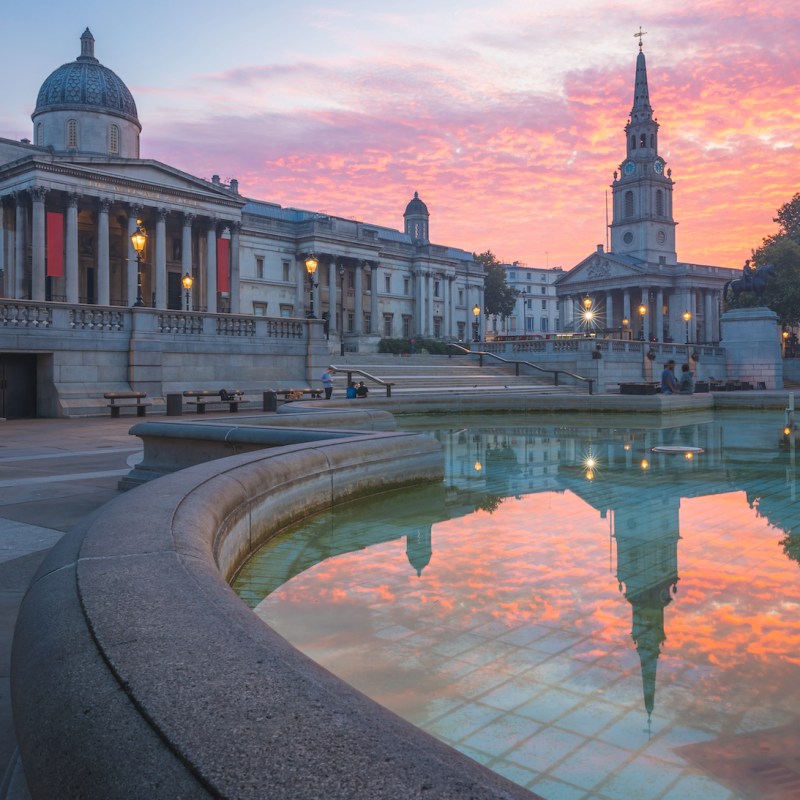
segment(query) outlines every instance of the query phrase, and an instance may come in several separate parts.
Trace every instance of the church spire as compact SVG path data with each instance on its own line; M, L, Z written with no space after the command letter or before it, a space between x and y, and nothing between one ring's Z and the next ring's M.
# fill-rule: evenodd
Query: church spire
M633 35L639 38L639 52L637 56L633 106L631 112L631 122L635 124L639 124L653 121L653 110L650 104L645 57L642 46L642 37L647 32L642 32L640 27L640 32Z

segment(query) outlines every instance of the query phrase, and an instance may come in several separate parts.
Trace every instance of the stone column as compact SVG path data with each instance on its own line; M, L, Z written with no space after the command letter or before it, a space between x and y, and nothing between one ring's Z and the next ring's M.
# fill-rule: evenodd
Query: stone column
M434 333L434 320L435 298L434 286L435 284L435 274L430 270L427 275L427 294L429 301L428 303L426 327L426 332L427 336L432 337Z
M42 187L34 187L28 190L32 199L32 263L31 286L31 299L35 301L45 301L45 283L46 271L45 256L46 252L45 245L45 197L49 189Z
M296 276L296 283L295 288L296 292L295 299L296 316L301 317L305 317L305 293L308 281L304 264L304 257L300 254L295 254Z
M646 309L644 316L640 315L640 320L642 327L644 339L648 343L650 339L650 321L651 311L649 303L649 293L647 289L642 289L641 303Z
M626 288L623 293L623 318L628 320L632 326L631 313L631 304L630 291Z
M157 209L156 220L155 253L155 309L167 309L167 276L166 253L166 218L169 213L169 209L163 207Z
M230 313L235 314L240 313L241 306L240 287L240 236L242 225L240 221L234 221L230 227Z
M216 247L217 235L216 237L217 220L211 217L207 222L206 240L207 244L206 283L206 298L207 312L212 313L217 313L217 276L216 272L217 266Z
M328 295L328 311L329 317L328 324L329 336L338 333L337 322L337 287L338 277L337 266L335 256L328 261L328 284L329 288ZM374 283L375 275L373 271L373 293L374 291Z
M378 281L379 275L378 268L379 264L376 262L371 265L371 291L370 304L371 326L370 334L374 336L378 334L379 329L378 322Z
M23 299L26 294L24 290L26 241L27 219L27 207L22 192L15 192L15 199L16 203L15 220L14 257L14 269L15 275L14 279L13 296L17 299Z
M443 315L442 334L446 338L451 338L451 314L452 288L450 275L443 275L442 280L443 308Z
M78 209L79 195L71 192L67 197L66 224L65 249L65 279L66 301L70 303L79 303L79 267L78 244Z
M415 275L416 290L415 305L415 321L416 335L420 337L424 336L425 301L424 294L424 278L422 268L418 266Z
M102 306L110 305L110 257L109 234L109 209L112 201L107 198L99 199L97 235L98 246L97 259L97 303Z
M664 295L663 288L658 288L656 295L655 330L656 337L659 341L663 341L664 321L663 306L664 308Z
M183 218L181 252L181 263L182 277L187 274L191 276L196 283L198 278L193 267L192 236L192 225L196 215L189 213L184 213ZM199 286L193 284L189 299L189 307L186 308L187 311L191 310L192 301L195 292L199 290Z
M5 224L5 209L4 198L0 195L0 270L3 274L2 296L7 297L12 297L11 288L13 284L13 274L10 268L11 264L7 258L6 247Z
M364 261L355 266L354 309L354 334L358 335L362 334L363 326L362 322L363 318L363 299L362 295L363 287L363 273Z
M606 292L606 327L610 328L614 327L614 304L612 291L610 290Z

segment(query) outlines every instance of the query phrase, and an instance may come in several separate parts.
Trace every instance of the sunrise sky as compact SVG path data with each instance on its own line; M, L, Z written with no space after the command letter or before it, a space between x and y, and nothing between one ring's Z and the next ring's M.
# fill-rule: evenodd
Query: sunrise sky
M42 10L41 4L7 4L2 15L5 63L20 65L2 82L0 137L32 137L30 115L41 83L57 67L80 54L79 37L87 25L96 39L95 54L132 90L143 127L141 154L202 177L238 178L245 196L399 228L406 203L417 190L431 211L431 240L473 251L493 250L502 260L569 269L605 241L605 193L624 155L624 126L632 104L638 29L643 28L652 106L660 123L660 152L672 170L679 260L739 267L766 235L776 232L775 210L799 191L797 162L800 17L790 0L655 0L645 5L627 0L492 0L408 0L401 4L362 0L220 3L143 0L132 6L80 1Z

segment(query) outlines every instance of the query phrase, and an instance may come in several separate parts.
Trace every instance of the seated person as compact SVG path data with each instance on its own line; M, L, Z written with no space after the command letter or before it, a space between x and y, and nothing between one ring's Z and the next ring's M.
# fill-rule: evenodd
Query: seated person
M679 392L683 394L694 394L694 376L688 363L684 363L681 368L681 374L679 382Z
M357 395L355 382L350 382L346 388L346 398L351 399L356 397Z
M665 395L675 393L679 391L679 387L677 383L673 372L675 364L674 360L669 360L665 365L664 369L661 376L661 393Z
M366 398L368 395L368 388L362 380L358 386L356 390L356 397L362 398Z

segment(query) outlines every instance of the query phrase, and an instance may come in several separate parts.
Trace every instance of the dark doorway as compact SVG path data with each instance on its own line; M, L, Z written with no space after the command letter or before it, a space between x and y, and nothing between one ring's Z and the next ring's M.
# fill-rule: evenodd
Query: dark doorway
M9 419L37 417L36 381L37 373L37 356L29 354L14 354L0 353L0 416Z
M182 277L180 273L176 272L168 272L168 289L167 308L173 310L182 310Z
M93 305L97 303L96 287L96 269L88 266L86 269L86 304Z

